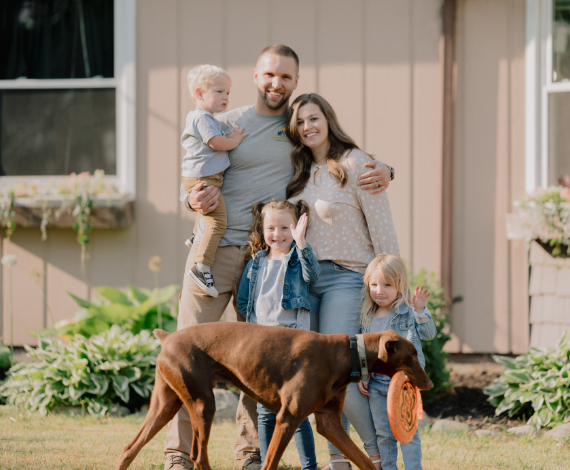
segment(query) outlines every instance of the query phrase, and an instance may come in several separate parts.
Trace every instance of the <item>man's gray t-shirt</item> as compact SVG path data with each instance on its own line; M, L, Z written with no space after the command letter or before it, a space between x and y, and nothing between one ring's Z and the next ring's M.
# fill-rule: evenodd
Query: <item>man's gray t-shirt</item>
M294 175L294 171L290 158L293 146L285 135L286 114L278 116L266 116L257 113L253 105L248 105L217 116L218 121L222 122L222 129L226 134L232 127L243 127L249 134L236 149L229 151L230 165L224 173L224 181L221 191L226 203L227 215L227 229L218 246L247 246L248 233L253 221L251 211L254 204L258 202L269 202L273 199L278 200L285 200L287 185ZM200 218L199 228L194 241L200 240L204 229L203 218Z
M209 140L218 135L222 135L222 128L221 124L212 114L200 109L196 109L187 115L185 128L181 138L181 144L186 150L186 154L183 159L182 168L182 177L203 177L217 174L225 170L230 164L227 151L220 151L210 148L208 145Z

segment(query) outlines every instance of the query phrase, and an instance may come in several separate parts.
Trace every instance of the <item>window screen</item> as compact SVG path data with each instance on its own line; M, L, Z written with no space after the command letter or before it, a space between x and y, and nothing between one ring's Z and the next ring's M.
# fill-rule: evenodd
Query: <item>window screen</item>
M115 110L115 89L98 88L94 89L2 90L0 94L0 125L1 129L0 154L0 176L39 175L63 175L88 171L92 173L97 169L104 169L106 174L116 175L116 133Z
M106 77L112 78L114 74L114 0L3 0L0 5L0 79L32 78L39 79L52 79Z

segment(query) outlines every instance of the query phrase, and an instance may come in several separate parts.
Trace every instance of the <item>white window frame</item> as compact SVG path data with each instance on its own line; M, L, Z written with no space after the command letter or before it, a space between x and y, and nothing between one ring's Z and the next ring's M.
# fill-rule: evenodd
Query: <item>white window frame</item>
M547 187L549 179L548 136L548 97L549 93L570 92L570 82L552 82L552 24L553 0L526 0L526 36L525 69L526 76L525 91L526 106L525 117L525 188L528 193L540 186Z
M106 181L117 185L123 193L127 194L129 199L134 200L135 196L136 122L136 61L136 0L114 0L114 78L56 79L30 79L0 80L0 89L55 89L78 88L116 88L116 162L117 168L116 175L105 176ZM0 184L8 184L15 181L30 180L42 182L47 182L55 176L0 176Z

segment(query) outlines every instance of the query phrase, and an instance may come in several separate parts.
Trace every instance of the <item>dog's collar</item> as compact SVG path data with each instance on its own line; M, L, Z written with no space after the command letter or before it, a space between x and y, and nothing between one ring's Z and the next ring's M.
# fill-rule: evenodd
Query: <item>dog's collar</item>
M357 382L361 380L367 381L369 377L366 356L365 346L364 342L363 335L359 334L360 335L354 335L349 337L351 357L351 369L350 378L351 382Z

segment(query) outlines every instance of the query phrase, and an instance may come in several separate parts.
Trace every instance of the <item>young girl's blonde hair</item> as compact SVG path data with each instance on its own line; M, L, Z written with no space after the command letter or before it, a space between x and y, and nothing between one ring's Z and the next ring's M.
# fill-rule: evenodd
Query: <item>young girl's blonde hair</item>
M246 255L246 259L254 256L258 251L267 250L268 248L264 238L263 229L263 223L265 215L269 210L273 210L283 212L289 212L293 218L296 225L302 214L306 213L309 217L309 206L305 201L299 200L296 204L286 201L274 201L267 203L257 203L252 207L253 223L250 229L248 242L249 246Z
M195 91L197 88L203 91L207 90L208 86L213 79L220 75L227 77L231 83L231 79L226 71L216 66L207 64L197 66L190 70L187 77L187 81L192 102L196 102L196 98Z
M360 320L362 332L366 332L371 322L373 316L377 308L377 304L373 300L370 294L370 282L373 275L376 271L381 271L386 281L398 291L397 297L391 306L392 311L404 304L409 307L412 307L413 297L412 289L408 275L407 269L403 261L399 256L390 254L382 254L375 257L368 266L365 272L363 281L364 300L361 312Z

